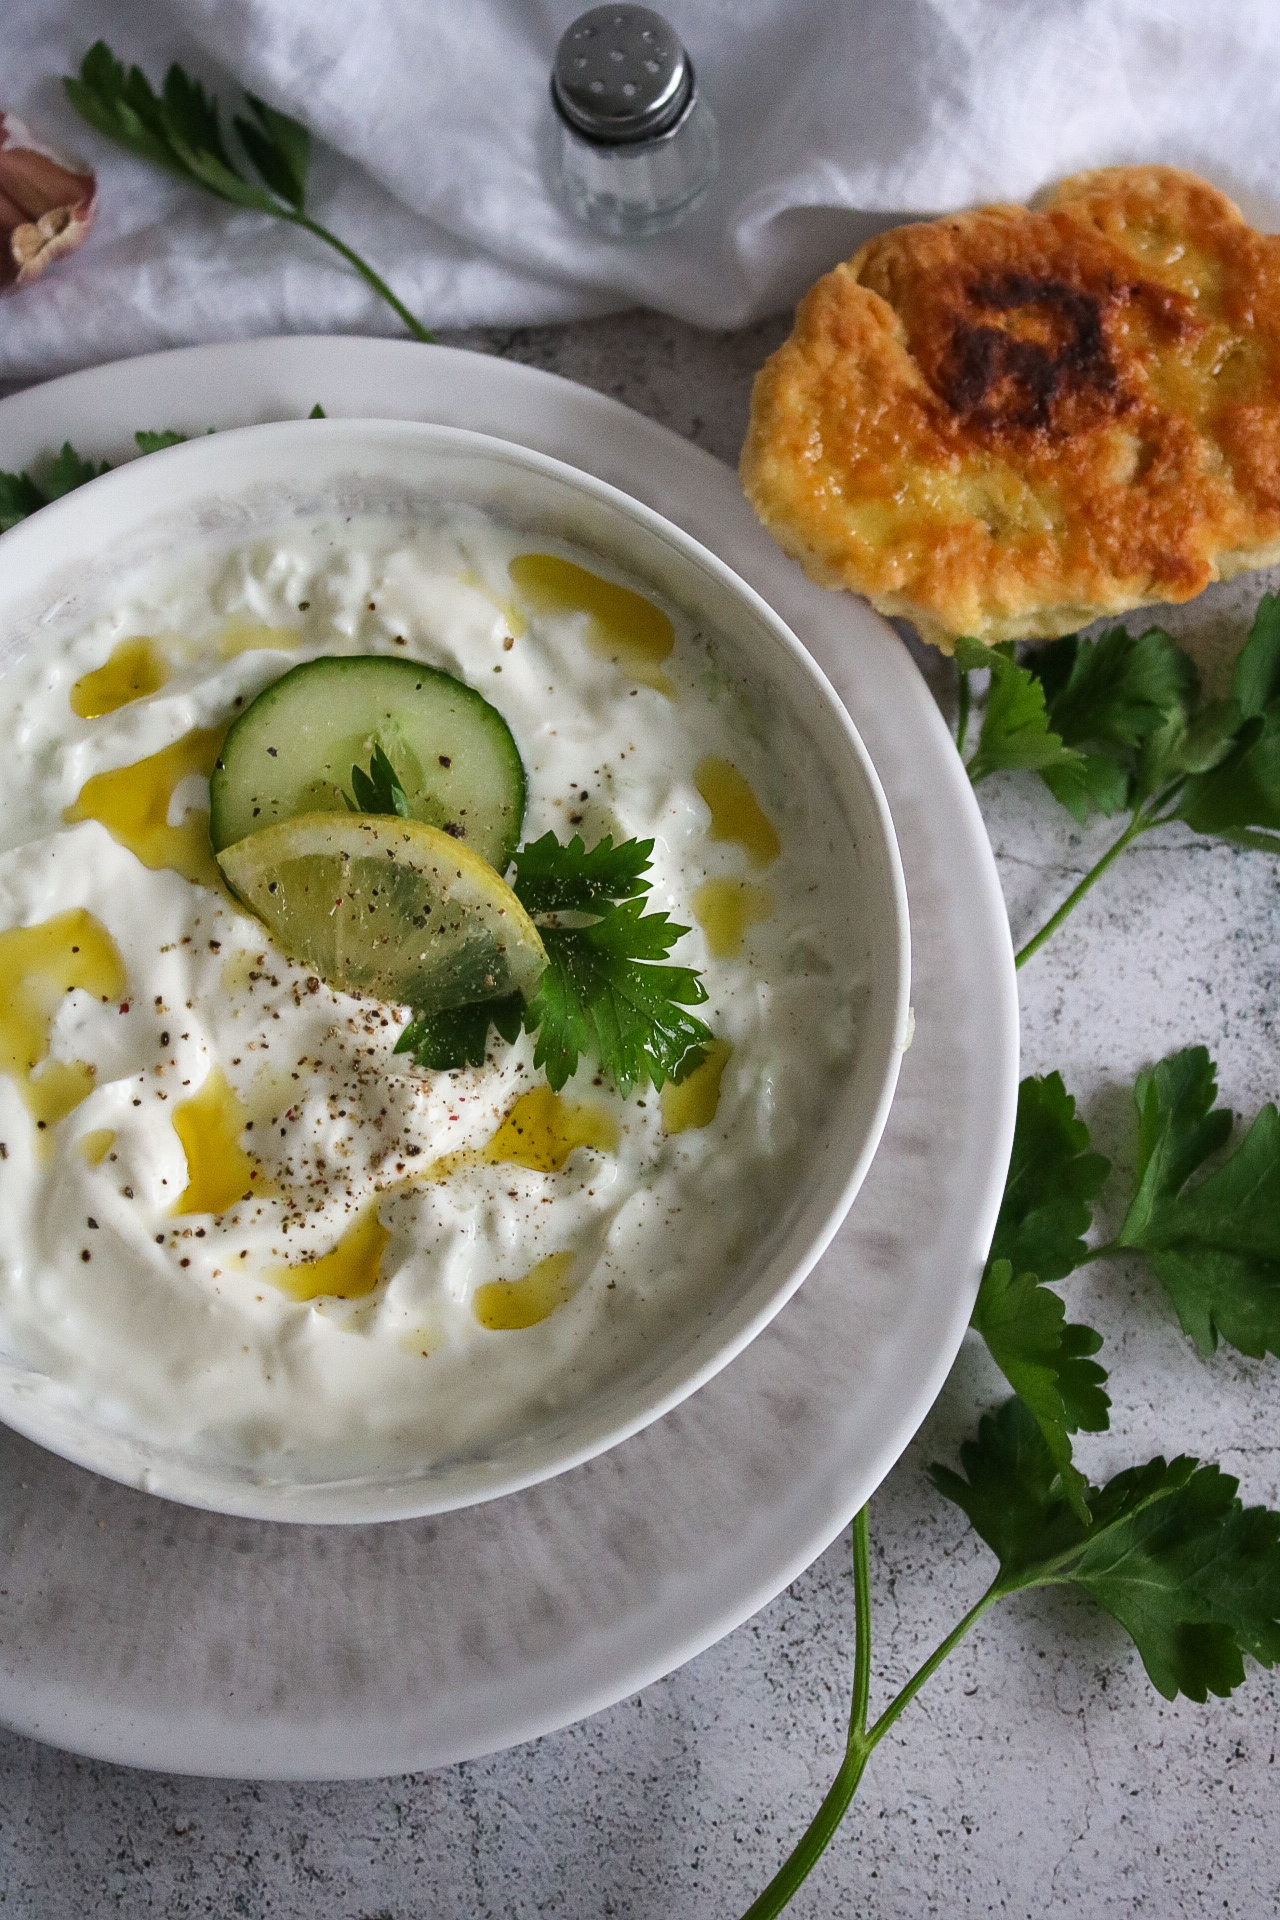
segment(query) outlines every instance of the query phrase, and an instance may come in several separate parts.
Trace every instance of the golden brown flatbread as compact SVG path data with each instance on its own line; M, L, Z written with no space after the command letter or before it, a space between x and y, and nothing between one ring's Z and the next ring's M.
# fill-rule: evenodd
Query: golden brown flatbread
M1063 182L1034 209L1001 205L887 231L816 283L800 304L792 336L757 375L740 471L747 494L770 531L820 584L862 591L881 612L904 616L947 652L962 633L990 642L1061 635L1094 619L1148 603L1187 600L1214 580L1280 560L1280 239L1254 231L1227 198L1194 174L1137 165L1081 174Z

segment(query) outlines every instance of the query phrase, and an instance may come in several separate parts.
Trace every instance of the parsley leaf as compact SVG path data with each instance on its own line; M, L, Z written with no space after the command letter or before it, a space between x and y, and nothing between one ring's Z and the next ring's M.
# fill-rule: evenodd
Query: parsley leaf
M1186 1184L1230 1132L1230 1115L1214 1111L1214 1069L1204 1049L1188 1049L1137 1079L1140 1144L1137 1188L1120 1242L1090 1250L1083 1238L1107 1169L1057 1074L1022 1082L1009 1178L972 1321L1018 1393L980 1423L977 1437L961 1447L962 1474L935 1462L929 1474L938 1492L959 1506L1000 1563L991 1584L869 1725L871 1603L867 1508L854 1517L853 1533L855 1615L854 1686L845 1756L816 1816L743 1920L776 1920L820 1856L859 1787L869 1757L944 1659L993 1605L1024 1588L1070 1585L1088 1594L1130 1633L1153 1685L1167 1698L1227 1696L1243 1680L1246 1651L1267 1668L1280 1662L1280 1513L1241 1506L1235 1479L1190 1457L1158 1458L1093 1487L1072 1463L1070 1433L1107 1427L1106 1375L1088 1358L1101 1343L1091 1328L1066 1325L1063 1303L1023 1261L1061 1279L1076 1266L1134 1244L1166 1258L1163 1235L1209 1222L1219 1250L1224 1226L1265 1249L1252 1279L1256 1296L1272 1308L1280 1293L1280 1116L1267 1107L1234 1157L1189 1190ZM1208 1349L1216 1336L1212 1320L1202 1313Z
M1237 659L1233 672L1233 694L1245 720L1262 715L1280 699L1280 594L1264 595L1258 606L1247 643Z
M1141 748L1148 738L1171 721L1183 721L1197 698L1198 682L1192 662L1165 631L1153 627L1137 638L1118 625L1094 641L1072 636L1032 656L1027 667L1045 689L1048 726L1081 755L1077 762L1046 766L1040 771L1051 792L1083 825L1092 807L1109 815L1131 804Z
M1064 745L1061 737L1050 729L1043 685L1028 669L1018 666L1010 653L963 637L957 643L955 657L962 672L989 668L991 679L978 747L966 766L974 785L995 771L1076 766L1084 757Z
M519 993L493 1000L465 1005L434 1015L417 1014L399 1037L394 1052L411 1054L425 1070L452 1070L484 1064L491 1025L508 1044L514 1042L521 1030L525 1006Z
M1063 1302L1044 1282L1062 1279L1089 1256L1082 1236L1092 1223L1092 1206L1110 1170L1106 1158L1089 1150L1089 1133L1057 1073L1042 1078L1028 1077L1020 1086L1015 1136L1004 1198L971 1321L1010 1384L1034 1414L1073 1504L1083 1516L1084 1478L1072 1464L1071 1433L1107 1429L1110 1401L1103 1388L1107 1372L1090 1358L1102 1345L1101 1337L1087 1325L1066 1322Z
M60 451L46 469L42 483L42 489L47 501L60 498L90 481L110 471L110 464L104 461L97 465L80 457L69 442L65 442Z
M48 497L26 471L20 473L0 472L0 533L6 532L13 526L48 503Z
M135 66L128 75L103 41L99 41L84 55L79 78L64 77L64 87L73 106L89 124L143 158L173 173L186 171L173 155L165 133L161 106L145 78Z
M1171 715L1185 711L1195 700L1198 682L1192 662L1166 631L1154 627L1135 637L1119 625L1095 640L1072 637L1057 643L1069 664L1068 675L1049 700L1050 723L1069 744L1114 749L1134 748Z
M1171 811L1160 811L1181 792L1187 776L1205 773L1218 765L1234 748L1241 717L1234 699L1211 703L1190 715L1172 715L1143 742L1130 800L1139 830L1177 816ZM1158 802L1154 811L1144 816L1141 803L1154 799Z
M667 1080L680 1081L701 1061L712 1038L710 1029L684 1009L704 1002L707 994L695 969L656 964L688 929L672 922L666 913L644 915L642 900L628 899L606 909L599 920L581 928L541 927L549 963L537 994L525 1011L525 1028L538 1031L534 1059L555 1091L564 1086L584 1053L595 1059L625 1097L635 1085L648 1082L657 1090Z
M1011 1161L989 1258L1009 1260L1017 1271L1033 1270L1044 1281L1062 1280L1088 1257L1083 1237L1092 1222L1091 1203L1097 1198L1110 1170L1106 1157L1091 1151L1088 1127L1075 1114L1075 1099L1067 1093L1060 1075L1056 1072L1042 1078L1029 1077L1021 1081Z
M517 852L512 886L527 911L539 921L549 963L534 1000L525 1008L524 1027L536 1036L534 1061L555 1091L563 1087L584 1055L594 1059L625 1097L636 1085L682 1080L700 1062L713 1035L687 1008L704 1002L707 994L695 969L661 964L687 928L672 922L666 913L644 914L652 841L628 841L616 846L608 836L588 851L579 835L563 846L549 833ZM566 926L557 916L592 916L586 924Z
M1258 607L1248 641L1235 662L1231 700L1218 708L1226 722L1234 721L1223 753L1203 770L1194 767L1178 808L1178 817L1196 832L1223 837L1245 846L1280 853L1280 594L1265 595Z
M174 429L160 431L140 430L133 436L141 454L146 455L186 442L188 436Z
M270 214L279 211L274 193L249 182L234 169L223 142L217 100L175 63L170 66L159 96L137 65L127 71L103 41L98 41L83 58L79 77L67 76L63 85L72 104L88 123L135 154L231 203Z
M0 473L0 534L42 507L93 479L112 470L107 462L97 464L83 459L67 441L58 454L45 463L43 478L37 482L30 473Z
M1094 1329L1079 1323L1066 1324L1063 1301L1032 1272L1015 1276L1009 1260L997 1260L985 1269L971 1324L981 1334L995 1362L1036 1421L1072 1506L1084 1518L1087 1483L1072 1462L1071 1433L1106 1431L1111 1401L1103 1388L1107 1371L1089 1357L1101 1349L1102 1338Z
M1055 796L1083 825L1092 809L1130 812L1128 824L1034 936L1015 955L1021 967L1061 925L1115 859L1140 835L1178 819L1196 832L1280 854L1280 595L1264 596L1234 671L1232 698L1201 705L1195 666L1165 631L1154 627L1136 638L1118 626L1094 641L1072 637L1035 652L1027 668L1015 665L1011 648L987 649L970 640L959 641L962 730L967 718L969 669L990 666L991 684L978 750L966 765L975 783L997 767L1036 767Z
M234 206L276 217L303 229L335 250L395 312L414 337L424 342L433 339L374 270L342 240L307 214L305 202L311 138L304 125L251 94L245 94L248 116L234 116L234 127L258 181L253 180L236 163L223 140L218 101L176 63L170 66L159 95L137 65L127 71L103 40L96 43L83 58L79 75L63 78L69 101L90 125L140 158Z
M256 170L271 191L301 214L304 208L310 153L310 135L302 124L273 108L256 96L246 92L245 98L253 118L234 117L234 126Z
M581 837L576 835L565 845L549 832L539 840L525 845L516 854L513 888L530 915L570 911L589 912L611 902L638 897L649 890L643 876L648 872L654 841L627 841L615 847L610 836L603 837L588 853Z
M1171 1057L1139 1077L1134 1091L1138 1110L1138 1185L1116 1245L1146 1251L1186 1333L1206 1356L1215 1350L1220 1337L1245 1354L1280 1353L1280 1115L1273 1104L1263 1108L1232 1155L1195 1184L1188 1184L1209 1157L1226 1145L1233 1124L1230 1111L1212 1106L1217 1095L1216 1070L1205 1048L1193 1048Z
M1125 769L1103 753L1083 753L1074 761L1065 760L1040 769L1043 780L1054 798L1083 826L1092 812L1099 812L1108 817L1124 809L1129 795L1130 781Z
M966 1478L935 1464L929 1474L939 1493L960 1506L1001 1564L992 1592L995 1598L1026 1588L1070 1584L1087 1593L1122 1625L1134 1641L1153 1686L1168 1700L1182 1694L1202 1703L1210 1692L1224 1697L1244 1680L1244 1651L1268 1668L1280 1660L1280 1514L1242 1507L1234 1478L1184 1455L1168 1463L1161 1458L1118 1474L1100 1489L1087 1488L1087 1522L1069 1504L1058 1468L1033 1417L1016 1397L981 1421L977 1438L960 1448Z
M343 797L350 812L409 818L409 808L406 794L388 757L380 746L374 745L368 774L357 765L352 766L351 779L353 798L344 793Z

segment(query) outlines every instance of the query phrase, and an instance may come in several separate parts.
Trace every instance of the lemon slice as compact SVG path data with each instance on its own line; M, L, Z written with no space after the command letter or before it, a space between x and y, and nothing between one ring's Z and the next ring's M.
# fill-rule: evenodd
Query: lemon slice
M452 836L425 823L392 817L310 813L280 821L223 849L217 858L234 892L265 922L285 952L335 987L432 1013L517 992L531 998L548 960L538 931L514 893L491 866Z

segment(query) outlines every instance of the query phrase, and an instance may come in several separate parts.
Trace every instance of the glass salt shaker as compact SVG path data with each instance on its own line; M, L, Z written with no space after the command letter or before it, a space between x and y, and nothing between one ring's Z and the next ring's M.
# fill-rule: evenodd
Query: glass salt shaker
M643 6L624 4L592 8L572 23L559 41L550 92L559 121L558 187L575 214L595 230L618 238L642 237L676 225L702 200L715 178L718 165L717 129L713 115L698 94L692 64L672 27L658 14Z

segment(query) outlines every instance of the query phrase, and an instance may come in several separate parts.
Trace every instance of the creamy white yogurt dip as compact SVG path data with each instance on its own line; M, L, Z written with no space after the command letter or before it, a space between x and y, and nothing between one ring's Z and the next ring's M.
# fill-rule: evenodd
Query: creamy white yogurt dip
M0 681L0 1345L100 1419L136 1435L277 1476L345 1476L470 1456L559 1416L626 1375L647 1371L707 1313L781 1216L853 1055L867 960L857 921L857 852L817 758L763 693L737 683L732 645L669 605L630 635L519 558L549 551L610 582L623 578L606 563L458 508L429 526L353 520L298 529L233 552L196 552L132 577L109 609L60 647L32 649ZM650 906L690 927L671 960L701 969L716 1049L689 1083L621 1098L587 1060L558 1098L533 1066L533 1040L494 1044L483 1068L428 1076L392 1052L407 1012L336 993L273 948L263 926L218 887L207 836L208 773L227 722L286 668L322 653L386 653L443 668L484 693L510 724L529 778L524 836L653 838Z

